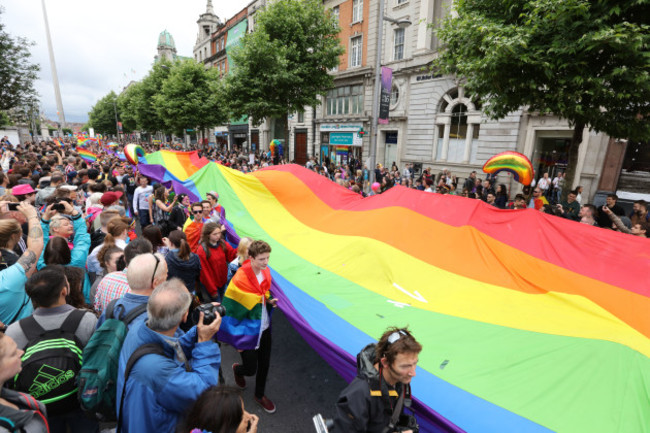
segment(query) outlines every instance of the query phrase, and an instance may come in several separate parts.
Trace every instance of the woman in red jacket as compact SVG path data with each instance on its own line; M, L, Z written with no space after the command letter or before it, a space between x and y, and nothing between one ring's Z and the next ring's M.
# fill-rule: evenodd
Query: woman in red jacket
M195 252L199 256L201 264L201 269L200 280L210 297L214 300L220 302L223 297L227 280L228 270L228 263L236 257L237 251L230 246L224 239L225 227L218 223L205 223L202 230L201 240Z

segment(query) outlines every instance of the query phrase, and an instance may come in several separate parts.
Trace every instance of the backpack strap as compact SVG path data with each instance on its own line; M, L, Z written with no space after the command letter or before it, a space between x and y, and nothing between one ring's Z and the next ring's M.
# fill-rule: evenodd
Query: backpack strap
M62 331L74 334L78 328L81 321L87 312L78 309L74 309L76 310L71 311L62 324L60 328Z
M122 393L121 392L120 407L117 428L117 433L121 433L122 429L124 401L126 393L127 384L128 378L133 367L139 359L148 354L156 354L161 356L165 356L164 350L159 344L149 343L150 344L145 344L137 348L129 358L125 369Z
M114 318L113 314L114 312L115 306L117 302L120 298L113 299L115 300L110 301L105 310L105 318L107 319L111 318Z
M124 317L123 322L128 326L132 321L143 313L146 312L147 308L147 304L145 303L137 306L132 310Z
M23 319L18 322L27 340L30 341L47 332L38 323L32 315L31 315Z

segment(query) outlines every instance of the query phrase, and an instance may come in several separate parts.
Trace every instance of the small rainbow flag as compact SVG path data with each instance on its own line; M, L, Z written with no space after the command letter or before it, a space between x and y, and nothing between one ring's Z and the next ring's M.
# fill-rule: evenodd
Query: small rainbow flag
M58 139L53 139L53 142L59 146L59 147L63 148L64 146L62 142Z
M93 162L97 161L98 157L97 155L90 151L86 149L80 148L78 148L77 151L78 152L80 157L89 162Z

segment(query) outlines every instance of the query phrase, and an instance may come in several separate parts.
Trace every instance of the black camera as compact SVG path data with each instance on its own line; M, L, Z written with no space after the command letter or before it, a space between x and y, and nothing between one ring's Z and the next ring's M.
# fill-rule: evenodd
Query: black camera
M63 197L61 198L57 198L55 202L52 207L52 210L54 210L61 213L65 212L65 207L63 203L64 201L69 203L72 204L72 201L68 198Z
M192 313L192 321L194 324L198 324L200 319L200 313L203 312L204 313L203 324L208 325L212 323L216 318L216 312L222 317L226 315L226 308L222 305L215 305L211 303L205 303L207 304L202 304L196 307Z
M393 432L401 432L410 430L414 433L419 433L419 426L415 417L411 415L402 414L399 420L398 425Z

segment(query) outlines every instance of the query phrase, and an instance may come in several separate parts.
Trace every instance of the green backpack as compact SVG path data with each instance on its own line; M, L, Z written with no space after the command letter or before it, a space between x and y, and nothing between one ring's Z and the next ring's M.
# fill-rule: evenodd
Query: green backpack
M147 304L139 305L123 317L119 314L114 314L116 299L107 306L105 313L106 320L94 333L83 351L83 365L78 375L78 398L81 408L89 415L101 421L111 421L116 419L116 403L118 367L121 348L128 332L128 325L137 317L146 311Z

